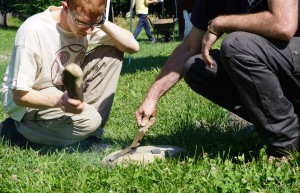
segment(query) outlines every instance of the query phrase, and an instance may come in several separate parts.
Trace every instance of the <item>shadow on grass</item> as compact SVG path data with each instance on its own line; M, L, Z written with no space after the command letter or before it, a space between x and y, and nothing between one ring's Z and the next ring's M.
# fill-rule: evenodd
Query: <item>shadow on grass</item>
M213 159L216 158L228 159L239 162L239 157L243 155L246 162L259 157L259 152L264 146L258 135L255 131L253 126L249 126L241 129L240 126L222 128L215 126L211 126L202 124L198 125L189 123L183 123L168 133L164 134L155 134L155 136L146 133L141 142L140 146L153 145L165 145L176 146L185 149L187 153L186 157L193 158L203 157L204 154ZM120 150L127 147L132 143L133 138L128 137L122 140L118 139L106 139L113 146L121 146Z
M26 150L31 149L37 152L39 152L39 155L45 155L55 153L62 152L70 154L75 153L81 153L98 152L100 153L106 150L107 150L109 144L113 144L112 140L106 139L96 139L96 137L91 137L87 139L71 145L65 146L59 146L40 144L32 143L29 141L22 141L22 143L18 142L16 143L15 141L8 139L0 139L0 143L2 143L7 146L12 147L17 147L21 149Z
M121 75L128 74L133 74L139 71L145 71L152 70L158 68L160 69L165 63L168 57L159 56L155 56L151 57L152 56L140 58L134 58L134 55L131 59L131 63L129 65L128 60L129 60L128 57L124 58L124 61L122 70Z
M164 145L172 145L180 147L185 149L188 153L188 157L202 157L205 153L211 158L215 158L220 157L226 159L235 160L239 156L244 155L246 161L250 161L254 158L255 160L259 155L259 151L263 148L263 144L258 135L251 127L247 127L242 129L236 128L225 128L211 127L202 125L200 126L196 126L193 124L186 124L181 126L176 129L170 134L162 135L158 135L154 137L149 136L145 136L143 143L151 144Z
M159 34L159 36L156 40L154 44L153 42L150 42L148 38L138 38L137 42L138 41L140 43L150 43L154 45L155 45L155 43L166 43L180 41L182 41L182 37L181 39L178 35L175 35L174 41L173 40L172 36L169 36L165 37L165 35L161 34Z
M204 154L214 159L215 158L229 159L233 161L239 161L238 156L244 155L246 162L258 158L260 150L264 147L257 133L252 130L247 131L247 129L229 128L223 128L204 126L205 125L196 126L193 124L183 124L168 134L161 134L153 136L149 135L145 135L140 145L142 146L147 145L166 145L177 146L186 150L187 152L187 157L194 158L203 157ZM32 149L39 152L40 155L62 151L66 153L81 153L97 151L102 154L98 155L104 156L103 150L105 150L105 145L111 146L111 150L121 146L118 150L128 147L131 143L133 139L118 140L114 139L114 140L106 138L100 139L91 138L72 145L63 147L35 144L28 142L24 145L17 145L10 141L6 141L9 146L17 146L23 149L31 148ZM98 144L98 148L92 148L93 144ZM101 143L103 148L101 150Z

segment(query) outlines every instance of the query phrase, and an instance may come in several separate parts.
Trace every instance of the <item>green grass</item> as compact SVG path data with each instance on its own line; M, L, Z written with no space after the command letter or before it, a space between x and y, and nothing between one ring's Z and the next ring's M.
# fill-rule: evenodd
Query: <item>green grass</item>
M0 141L0 192L130 192L187 192L248 192L252 191L265 192L300 192L299 155L293 155L290 163L283 163L276 160L272 162L268 161L263 146L256 135L241 135L239 126L229 128L227 111L210 102L195 93L182 81L163 97L158 105L156 124L146 134L140 145L174 145L186 149L188 153L186 157L179 159L158 160L152 164L143 167L134 165L113 168L100 167L100 161L106 156L112 152L128 146L132 141L137 131L134 113L143 99L147 90L156 77L167 58L179 42L148 44L144 32L139 37L141 51L131 56L129 65L129 55L125 55L124 64L111 114L105 129L103 140L110 143L113 148L102 152L87 152L71 151L69 147L50 151L47 149L19 148ZM0 35L6 43L1 48L1 54L6 55L6 59L0 61L1 73L2 78L13 42L14 30L0 29ZM251 152L258 155L258 159L250 158L246 152ZM0 116L2 121L7 115L0 109Z

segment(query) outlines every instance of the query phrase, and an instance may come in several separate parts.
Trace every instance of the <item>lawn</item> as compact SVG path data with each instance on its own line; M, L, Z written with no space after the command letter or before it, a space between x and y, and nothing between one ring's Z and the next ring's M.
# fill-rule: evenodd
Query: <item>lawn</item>
M131 165L124 167L109 168L100 166L101 160L110 153L130 145L138 129L135 122L134 113L145 96L147 90L158 74L165 61L172 51L180 42L159 43L151 44L147 42L145 34L143 32L139 37L140 51L130 56L126 54L116 95L110 117L105 128L105 132L102 141L112 146L106 151L88 151L82 152L68 148L52 149L22 148L10 145L7 141L0 141L0 192L103 192L111 193L118 192L179 192L252 192L300 192L300 186L299 155L292 155L290 162L268 161L263 145L256 134L243 133L240 125L230 125L228 121L228 112L195 93L186 85L184 81L180 81L173 89L164 96L158 105L156 124L146 134L140 145L172 145L182 147L189 153L180 159L157 160L152 164L144 166ZM0 29L0 78L2 79L10 54L16 29ZM0 108L0 116L3 121L7 115Z

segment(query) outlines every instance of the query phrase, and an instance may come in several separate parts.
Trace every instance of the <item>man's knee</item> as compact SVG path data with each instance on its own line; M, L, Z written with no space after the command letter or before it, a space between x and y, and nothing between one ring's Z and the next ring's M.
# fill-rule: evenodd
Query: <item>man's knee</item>
M17 126L17 130L26 138L30 141L34 143L42 144L55 145L69 145L80 141L87 138L99 128L101 124L102 120L100 114L96 110L91 108L88 108L80 114L72 116L66 115L55 121L51 120L36 121L32 120L23 120L22 122L18 122Z
M60 139L56 139L58 140L52 144L55 145L70 145L77 142L81 141L87 138L93 134L100 126L102 121L102 119L100 115L97 111L90 111L88 114L81 116L81 118L77 120L74 120L72 124L70 126L69 124L64 127L67 130L64 132L62 132L58 135L60 135Z
M82 138L85 138L89 136L97 130L100 126L102 122L102 118L98 112L98 111L93 110L95 111L89 111L86 115L81 118L83 119L78 120L77 127L80 128L76 131L78 132L74 137L82 136Z
M108 57L115 58L121 61L122 61L124 56L124 52L122 52L115 47L113 46L105 45L102 45L98 46L94 49L97 54L95 55L99 56L99 55L103 57Z
M84 68L88 68L92 63L92 67L95 63L103 61L107 61L111 59L113 59L114 63L122 65L123 60L124 56L124 52L122 52L113 46L105 45L100 45L89 51L89 52L86 56L82 66Z
M217 75L217 71L218 67L217 63L214 64L212 68L207 67L207 66L203 59L201 55L200 54L192 57L188 60L185 66L184 73L183 77L184 77L185 82L191 87L193 87L193 84L207 86L214 83Z
M258 35L246 32L241 32L237 31L239 32L234 32L230 33L226 36L222 42L221 47L221 57L224 58L241 57L248 56L253 54L253 49L254 44L256 44L260 38Z

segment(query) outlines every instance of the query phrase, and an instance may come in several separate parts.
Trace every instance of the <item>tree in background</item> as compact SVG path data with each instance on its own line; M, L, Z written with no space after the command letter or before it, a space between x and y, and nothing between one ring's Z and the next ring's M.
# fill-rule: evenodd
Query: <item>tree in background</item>
M8 13L13 13L15 12L13 4L14 5L20 0L10 0L8 3L7 0L0 0L0 10L1 16L2 14L4 18L4 22L3 24L6 28L7 26L7 19L6 17Z
M56 6L60 6L62 0L0 0L0 12L4 17L4 26L7 27L6 15L9 13L23 21L29 17L37 13L44 11L48 6L52 5ZM175 0L164 0L164 10L162 10L162 4L151 5L149 8L149 13L151 14L156 13L159 18L166 18L170 17L175 16ZM126 14L130 8L130 4L131 0L111 0L111 6L115 7L113 8L114 15L125 17L125 13ZM112 14L111 11L110 9L110 14ZM189 0L186 2L191 1Z
M23 21L29 17L37 13L44 11L48 6L53 5L60 6L61 4L61 0L0 0L0 11L1 13L4 17L4 22L3 26L7 28L6 14L10 13L18 18Z

